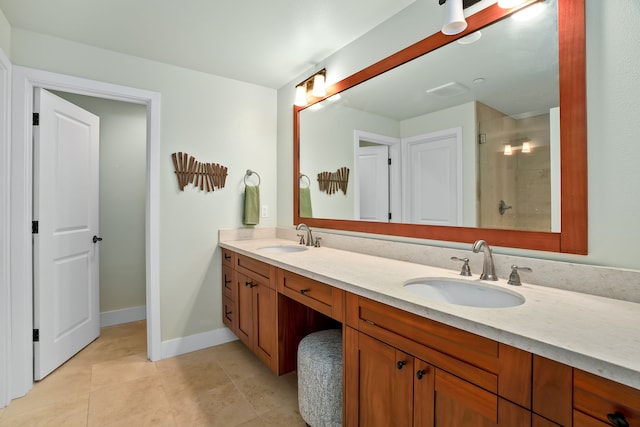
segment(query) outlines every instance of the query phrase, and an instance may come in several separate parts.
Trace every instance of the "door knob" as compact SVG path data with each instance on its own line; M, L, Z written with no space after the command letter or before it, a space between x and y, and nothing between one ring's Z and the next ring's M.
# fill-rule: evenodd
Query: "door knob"
M94 235L92 239L92 240L94 244L98 242L103 240L102 238L95 235Z

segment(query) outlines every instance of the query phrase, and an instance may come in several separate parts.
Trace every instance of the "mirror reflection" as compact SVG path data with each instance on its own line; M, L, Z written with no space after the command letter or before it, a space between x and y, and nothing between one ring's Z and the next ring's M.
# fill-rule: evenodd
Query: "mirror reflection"
M300 181L301 217L543 231L559 231L560 213L559 154L560 150L557 6L555 1L545 1L542 14L524 22L512 16L356 86L322 102L300 111L300 173L305 175ZM344 167L351 171L347 191L329 194L320 191L317 178L322 171L334 171Z

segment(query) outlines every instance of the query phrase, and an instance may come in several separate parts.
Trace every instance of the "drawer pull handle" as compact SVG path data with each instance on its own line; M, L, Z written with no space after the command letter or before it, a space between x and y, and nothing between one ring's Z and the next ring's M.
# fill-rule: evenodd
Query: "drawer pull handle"
M224 255L224 259L226 260L230 260L231 258L231 256L225 253Z
M405 361L398 361L396 365L398 370L400 370L408 363Z
M309 289L302 289L298 292L303 295L309 291L311 290Z
M422 379L424 375L428 373L428 370L426 369L422 369L424 370L419 370L416 372L416 376L418 380L420 380Z
M616 412L612 414L607 414L608 419L612 424L613 425L617 427L629 427L629 425L625 418L624 414L623 414L619 412Z
M224 282L225 286L231 283L231 280L229 280L225 279Z
M256 285L255 286L252 282L248 281L249 282L245 282L245 286L247 286L251 288L255 287Z
M232 314L232 311L227 311L226 310L225 315L228 316Z

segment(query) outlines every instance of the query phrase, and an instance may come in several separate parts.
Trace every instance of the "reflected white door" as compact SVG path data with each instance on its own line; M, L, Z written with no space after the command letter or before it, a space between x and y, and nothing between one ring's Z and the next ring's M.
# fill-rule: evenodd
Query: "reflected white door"
M407 205L404 210L408 215L406 222L417 224L442 225L460 225L462 220L461 185L462 181L461 174L461 129L452 129L411 138L403 141L403 148L405 152L405 179L406 185L402 186L405 192L403 199Z
M358 189L359 219L367 221L380 221L389 222L389 150L387 145L373 145L372 146L360 147L358 151Z
M34 182L33 219L38 221L38 233L34 235L34 329L39 330L39 338L34 344L34 379L39 381L100 335L99 306L99 244L93 242L93 236L99 236L98 224L99 162L99 118L67 101L42 89L35 89L33 110L39 114L39 125L34 126Z

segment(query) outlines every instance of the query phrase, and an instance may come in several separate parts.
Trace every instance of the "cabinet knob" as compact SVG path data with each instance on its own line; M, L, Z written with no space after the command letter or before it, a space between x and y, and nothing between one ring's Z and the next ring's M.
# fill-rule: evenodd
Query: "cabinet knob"
M397 365L397 369L400 370L408 363L405 361L398 361L396 365Z
M224 255L224 259L226 260L230 260L231 258L231 256L225 253Z
M423 370L419 370L416 372L416 376L418 380L420 380L422 379L424 375L428 373L428 370L424 369Z
M311 289L302 289L298 292L303 295L309 291Z
M231 283L231 280L229 280L225 279L224 282L225 285L227 285Z
M226 310L225 315L228 316L232 314L232 311L227 311Z
M619 412L611 413L606 415L611 424L617 427L629 427L629 423L626 420L624 414L623 414Z
M245 281L245 286L247 286L251 288L253 288L255 286L252 282L248 281L246 283Z

